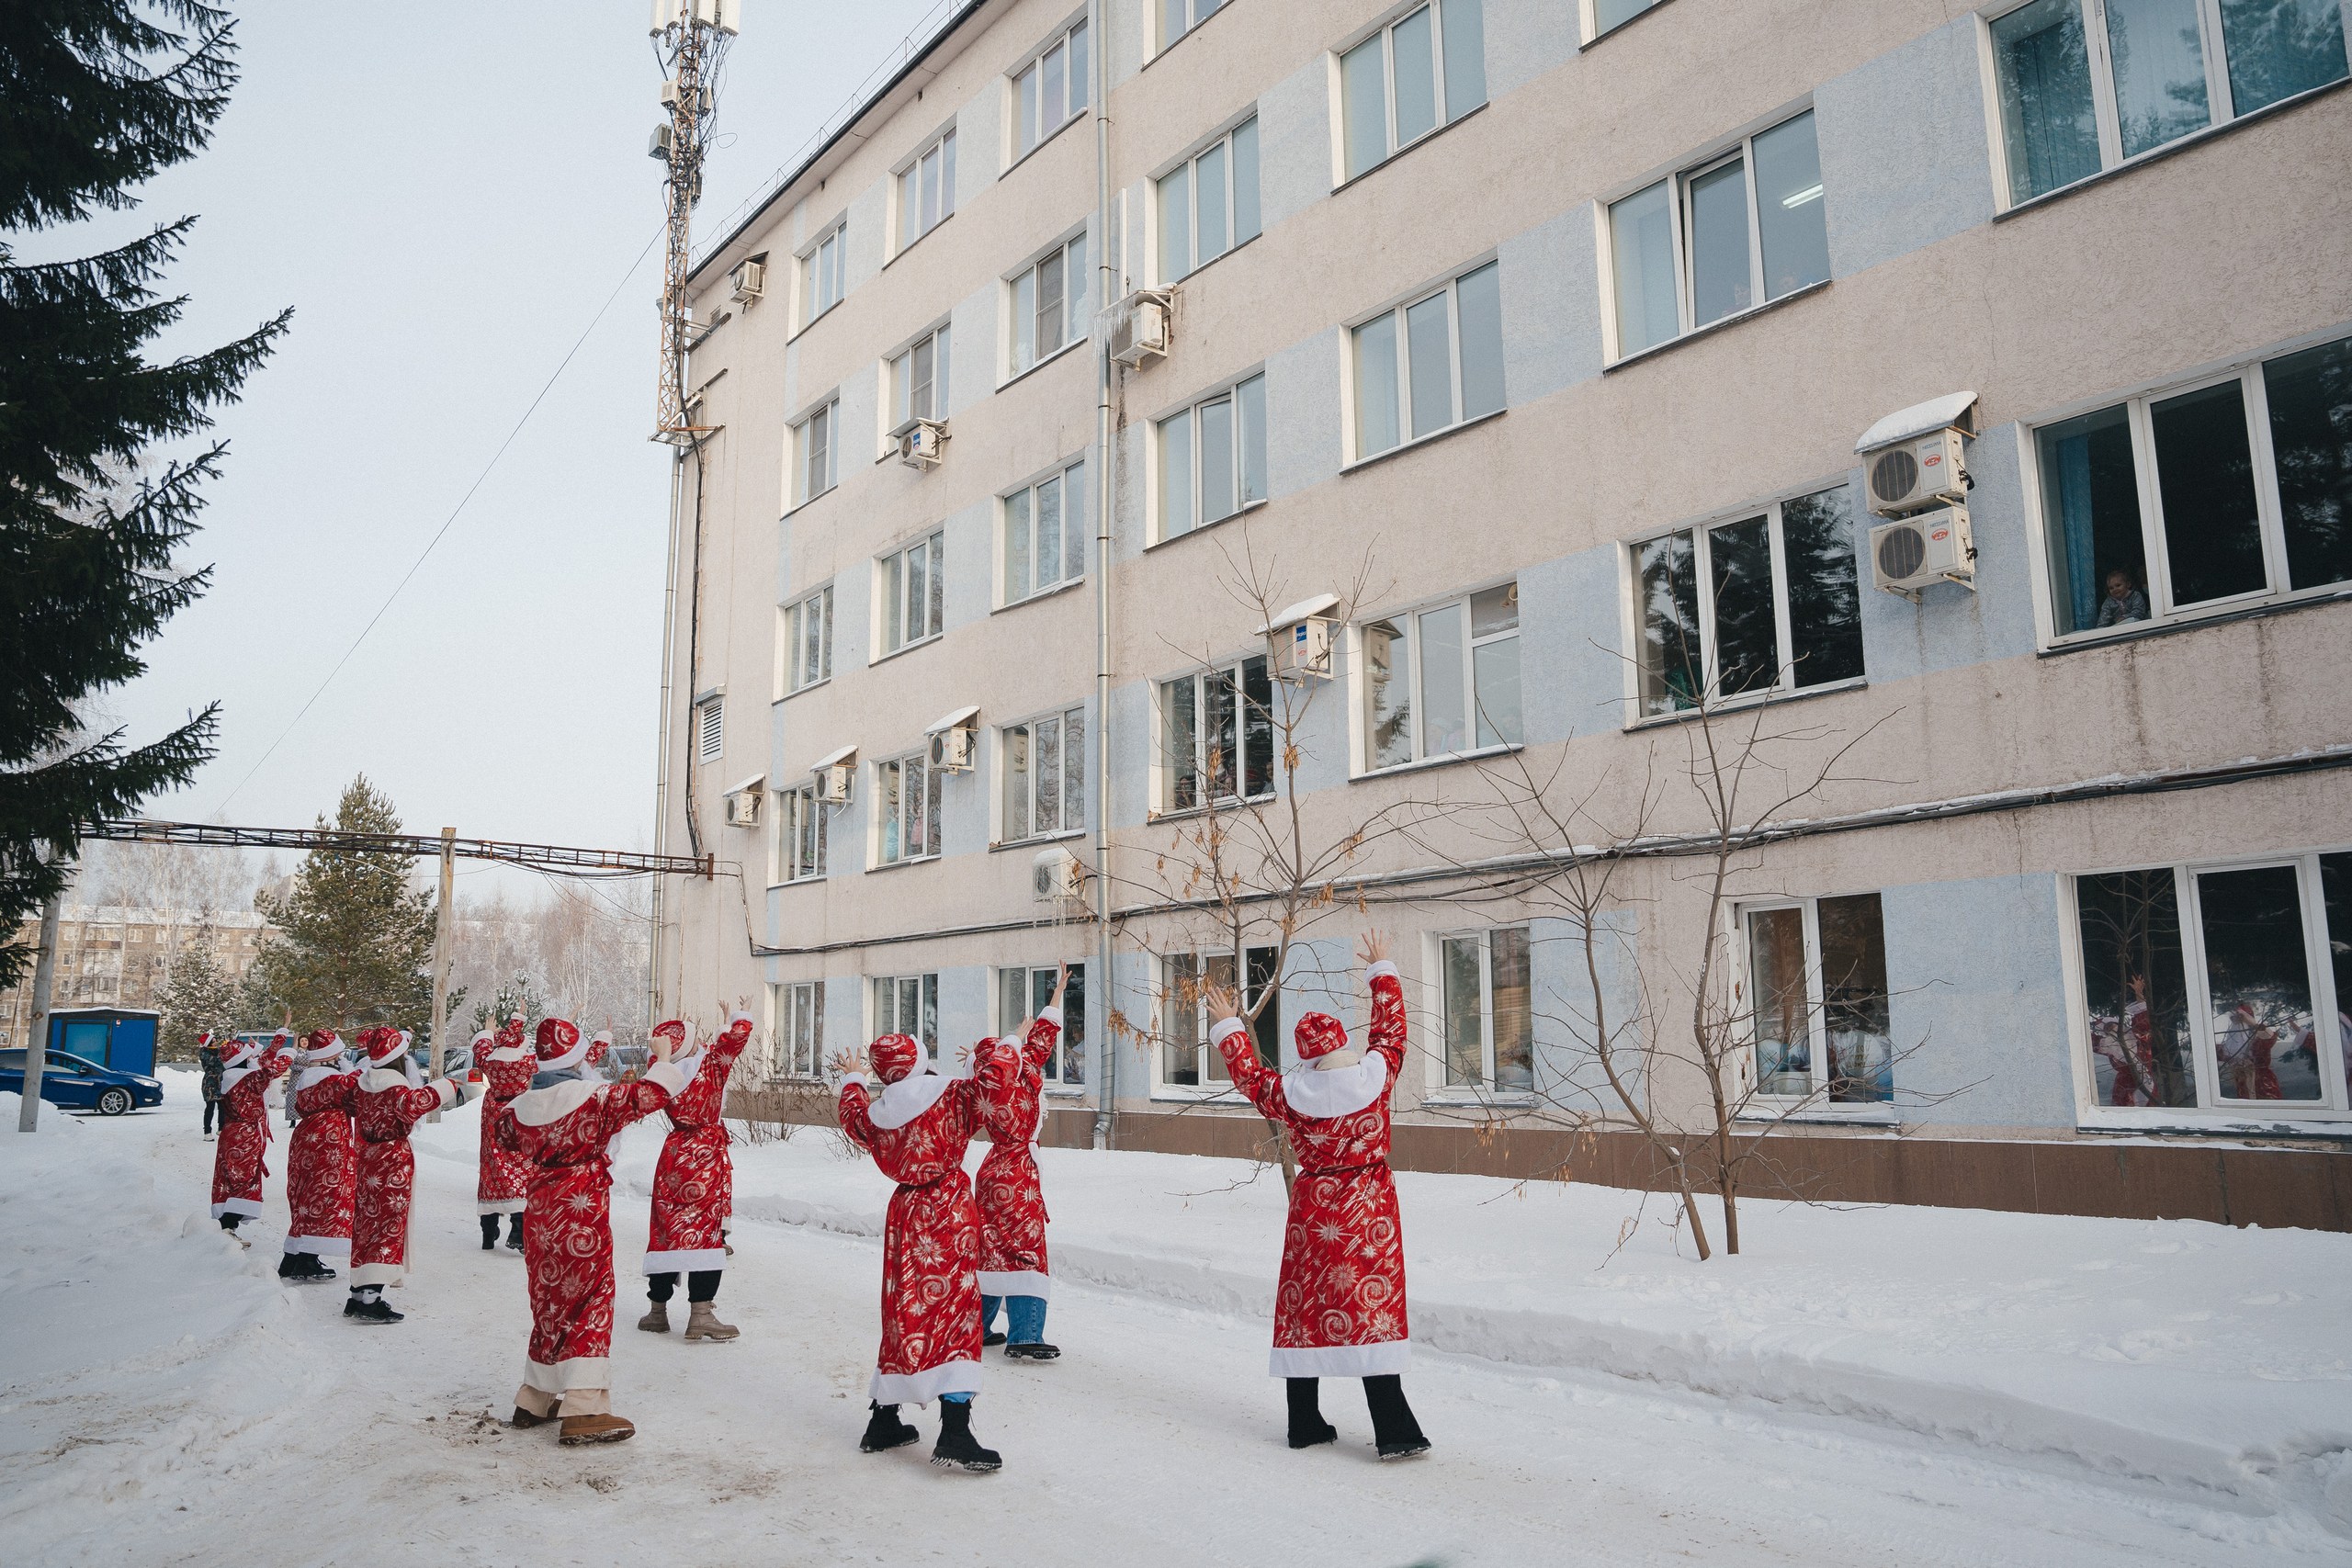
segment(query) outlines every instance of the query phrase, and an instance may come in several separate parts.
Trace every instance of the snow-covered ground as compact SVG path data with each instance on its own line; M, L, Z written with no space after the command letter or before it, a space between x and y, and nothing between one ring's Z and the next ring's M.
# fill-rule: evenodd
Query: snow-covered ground
M1419 1359L1406 1384L1437 1448L1424 1461L1379 1466L1353 1387L1326 1386L1341 1444L1296 1455L1282 1446L1281 1390L1265 1373L1268 1303L1279 1245L1280 1179L1232 1162L1046 1150L1060 1363L990 1367L975 1425L1008 1465L988 1479L933 1470L920 1449L860 1456L885 1182L818 1130L738 1150L739 1232L720 1307L745 1335L726 1347L636 1334L632 1269L658 1131L633 1129L619 1166L623 1280L615 1406L640 1428L629 1445L576 1450L504 1427L528 1319L515 1257L481 1252L471 1205L475 1108L421 1132L417 1273L392 1298L410 1318L391 1330L345 1325L339 1288L278 1285L283 1135L273 1147L272 1211L243 1251L205 1216L211 1145L198 1139L193 1077L171 1073L164 1110L109 1122L45 1114L39 1136L14 1134L15 1099L0 1095L0 1561L17 1563L685 1563L1249 1564L1984 1563L2352 1563L2352 1236L1939 1211L1749 1208L1747 1258L1695 1263L1657 1225L1614 1250L1632 1195L1412 1174L1401 1179Z

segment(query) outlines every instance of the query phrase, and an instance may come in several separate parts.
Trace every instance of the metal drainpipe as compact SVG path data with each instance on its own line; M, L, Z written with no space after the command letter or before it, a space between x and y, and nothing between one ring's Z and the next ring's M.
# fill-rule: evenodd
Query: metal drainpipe
M684 455L673 450L663 613L661 693L657 733L657 756L655 837L657 852L666 852L668 828L667 817L673 693L674 675L675 610ZM662 924L667 909L664 877L652 878L647 978L647 1027L650 1031L662 1018Z
M1095 984L1089 988L1100 1001L1102 1065L1092 1142L1097 1149L1111 1148L1116 1092L1119 1045L1107 1022L1114 1013L1114 943L1111 921L1112 819L1111 668L1112 466L1112 367L1107 333L1100 329L1098 313L1098 419L1094 596L1097 640L1095 687L1096 816L1094 899L1098 935ZM1107 6L1101 0L1091 0L1098 194L1096 253L1100 273L1099 307L1108 308L1115 299L1116 273L1112 262L1112 201L1107 103L1110 83Z

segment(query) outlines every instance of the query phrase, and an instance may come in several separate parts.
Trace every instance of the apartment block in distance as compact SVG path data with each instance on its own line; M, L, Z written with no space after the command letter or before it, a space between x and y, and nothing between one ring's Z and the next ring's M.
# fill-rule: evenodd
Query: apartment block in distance
M665 894L657 961L665 1006L766 998L772 1091L816 1085L830 1057L893 1029L922 1039L941 1072L1034 1010L1065 962L1080 996L1049 1080L1047 1142L1238 1155L1265 1136L1204 1038L1205 983L1264 998L1253 1043L1277 1061L1309 1008L1365 1026L1357 933L1385 931L1411 997L1412 1051L1396 1094L1401 1165L1647 1183L1662 1179L1631 1108L1670 1128L1713 1129L1712 1055L1756 1184L1825 1198L2352 1227L2352 101L2340 0L976 0L698 258L689 385L705 442L679 457L661 832L742 870Z

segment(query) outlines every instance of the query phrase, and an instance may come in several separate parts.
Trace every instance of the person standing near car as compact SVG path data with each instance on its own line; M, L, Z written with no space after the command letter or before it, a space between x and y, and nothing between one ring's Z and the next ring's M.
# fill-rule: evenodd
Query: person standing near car
M223 1056L222 1088L220 1096L220 1128L216 1148L210 1213L232 1236L243 1220L262 1214L266 1145L271 1136L265 1097L267 1086L288 1069L288 1035L281 1029L266 1049L251 1040L232 1040Z
M219 1112L224 1068L221 1051L216 1043L210 1031L199 1034L198 1052L200 1070L203 1134L208 1141L214 1136L216 1116Z

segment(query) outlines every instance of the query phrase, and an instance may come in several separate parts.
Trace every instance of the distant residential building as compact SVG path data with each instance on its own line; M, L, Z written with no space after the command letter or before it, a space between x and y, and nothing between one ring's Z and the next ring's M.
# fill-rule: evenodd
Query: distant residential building
M106 1007L160 1010L173 965L181 955L201 948L209 952L233 981L240 981L257 957L269 928L263 917L251 912L204 912L106 905L64 907L61 913L58 953L51 1001L52 1007ZM0 994L0 1049L24 1045L33 1017L33 971L28 965L19 985ZM32 919L20 928L17 939L28 947L39 942L39 921Z

